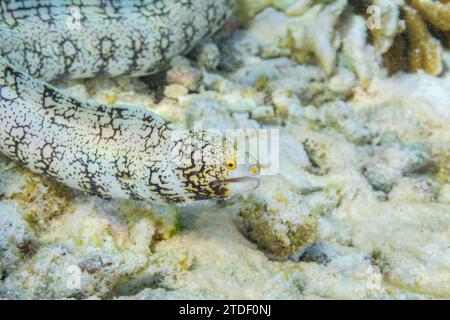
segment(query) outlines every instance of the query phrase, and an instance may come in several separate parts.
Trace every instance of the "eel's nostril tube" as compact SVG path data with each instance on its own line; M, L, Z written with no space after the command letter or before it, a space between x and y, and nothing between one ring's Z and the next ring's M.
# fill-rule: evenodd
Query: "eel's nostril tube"
M260 173L260 169L259 165L255 165L251 167L250 170L251 175L259 175Z

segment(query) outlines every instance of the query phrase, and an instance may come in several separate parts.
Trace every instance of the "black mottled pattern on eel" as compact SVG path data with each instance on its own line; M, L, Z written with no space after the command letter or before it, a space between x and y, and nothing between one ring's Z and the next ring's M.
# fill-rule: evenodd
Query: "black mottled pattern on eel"
M75 0L38 0L19 1L0 1L0 55L14 66L34 77L47 81L69 78L85 78L102 75L111 77L121 75L139 76L155 72L167 65L168 61L176 55L185 53L201 40L215 32L232 13L233 0Z
M233 182L249 179L249 171L255 176L259 171L244 165L236 167L236 149L229 146L221 136L205 133L183 132L179 134L154 113L139 107L126 105L108 105L79 100L44 82L66 78L86 78L95 76L142 75L153 73L166 66L173 56L187 52L200 40L214 33L232 13L233 0L150 0L132 1L97 0L45 1L2 1L0 5L0 151L34 172L50 176L71 187L104 197L123 198L182 204L201 199L225 199L233 193ZM200 159L194 157L200 150Z

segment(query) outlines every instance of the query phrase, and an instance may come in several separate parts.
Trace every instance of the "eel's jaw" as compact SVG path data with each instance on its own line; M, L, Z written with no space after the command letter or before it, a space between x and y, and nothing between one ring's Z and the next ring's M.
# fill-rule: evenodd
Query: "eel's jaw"
M226 179L222 181L222 183L226 183L228 186L230 196L254 191L255 190L259 187L260 183L260 179L255 177L251 177L243 176L244 177L239 177Z

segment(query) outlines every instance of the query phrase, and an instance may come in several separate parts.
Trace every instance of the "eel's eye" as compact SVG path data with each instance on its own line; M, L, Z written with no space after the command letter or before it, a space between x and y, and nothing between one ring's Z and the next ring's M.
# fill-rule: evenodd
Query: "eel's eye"
M236 167L236 162L233 160L227 160L226 162L226 166L228 170L234 170Z

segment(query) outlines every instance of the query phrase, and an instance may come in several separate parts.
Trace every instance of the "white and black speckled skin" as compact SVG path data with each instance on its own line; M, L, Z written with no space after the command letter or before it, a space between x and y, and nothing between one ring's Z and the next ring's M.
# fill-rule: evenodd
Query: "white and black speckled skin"
M152 73L167 65L171 58L189 50L200 40L216 31L231 13L234 1L226 0L164 0L118 1L114 0L18 1L0 2L0 151L32 171L52 177L71 187L104 197L127 198L172 203L183 203L203 199L222 199L228 196L227 184L216 183L228 177L228 172L223 164L226 158L235 156L224 151L224 141L222 137L204 134L202 140L194 139L192 132L173 139L173 130L161 118L149 111L135 106L112 106L78 100L44 82L65 78L83 78L101 75L111 76L126 75L136 76ZM202 150L203 161L195 163L192 156L196 148ZM78 15L78 21L70 21L68 12Z
M214 33L231 14L234 0L42 0L14 0L0 2L0 55L14 66L34 77L47 81L69 78L86 78L98 75L112 76L125 75L138 76L155 72L164 67L171 58L187 52L202 39Z

